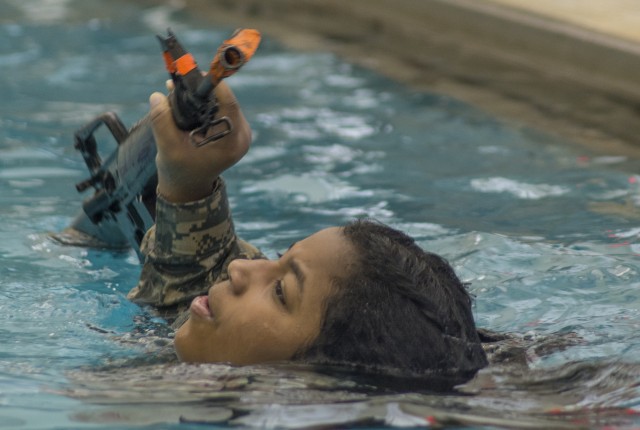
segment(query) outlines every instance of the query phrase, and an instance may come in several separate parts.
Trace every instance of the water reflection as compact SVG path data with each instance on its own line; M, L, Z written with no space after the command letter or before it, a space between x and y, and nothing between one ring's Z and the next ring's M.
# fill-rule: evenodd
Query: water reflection
M115 367L99 371L75 371L68 375L72 384L63 394L82 400L85 405L71 416L79 422L144 425L161 422L175 422L276 428L293 428L323 426L389 426L396 427L419 426L493 426L503 428L575 428L599 426L631 426L638 423L640 413L637 409L638 384L630 383L640 371L639 365L612 361L605 363L571 363L555 368L532 370L521 363L492 366L484 370L472 381L447 392L437 391L437 381L384 377L300 366L278 365L237 368L221 365L162 364L139 367Z

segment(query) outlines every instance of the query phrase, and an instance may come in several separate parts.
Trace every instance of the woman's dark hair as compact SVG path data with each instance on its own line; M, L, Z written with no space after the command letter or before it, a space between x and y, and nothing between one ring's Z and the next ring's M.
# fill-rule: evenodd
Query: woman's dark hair
M335 280L334 293L325 304L326 309L319 336L298 358L311 362L344 365L357 365L367 369L390 369L413 373L445 375L466 379L488 363L477 334L471 308L470 296L448 262L440 256L423 250L406 234L377 222L366 220L357 220L343 227L343 234L351 244L355 253L348 276Z

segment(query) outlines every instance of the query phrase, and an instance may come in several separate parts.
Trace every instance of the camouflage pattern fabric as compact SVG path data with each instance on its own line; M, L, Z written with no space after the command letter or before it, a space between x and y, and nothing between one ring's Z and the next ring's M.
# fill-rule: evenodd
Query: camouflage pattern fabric
M202 200L180 204L172 204L158 195L156 206L156 223L147 233L141 244L141 251L146 256L138 285L129 292L128 298L137 303L156 307L160 315L178 327L187 319L190 302L197 296L206 294L211 285L227 279L227 265L236 258L252 259L264 258L263 254L253 246L237 238L235 233L224 182L221 178L215 182L213 193Z

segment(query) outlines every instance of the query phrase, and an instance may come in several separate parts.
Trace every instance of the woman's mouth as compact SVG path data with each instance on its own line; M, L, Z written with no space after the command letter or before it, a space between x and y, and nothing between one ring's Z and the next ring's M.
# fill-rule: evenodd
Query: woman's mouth
M213 315L210 308L209 303L209 299L207 295L203 295L195 298L192 302L190 306L190 312L192 315L196 315L205 319L211 320L213 319Z

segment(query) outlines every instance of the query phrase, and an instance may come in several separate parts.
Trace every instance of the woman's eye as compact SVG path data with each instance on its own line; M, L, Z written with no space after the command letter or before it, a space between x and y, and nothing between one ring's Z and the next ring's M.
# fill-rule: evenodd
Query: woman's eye
M282 305L286 305L286 298L284 292L284 288L281 280L278 280L275 285L275 292L276 296L281 303Z

